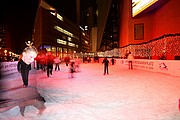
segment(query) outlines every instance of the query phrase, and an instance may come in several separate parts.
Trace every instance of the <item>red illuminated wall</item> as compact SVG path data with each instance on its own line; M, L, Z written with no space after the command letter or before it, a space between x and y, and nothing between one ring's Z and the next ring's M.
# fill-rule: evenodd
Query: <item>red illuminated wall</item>
M180 33L180 0L170 0L168 3L161 7L161 9L160 9L156 12L155 13L153 16L153 37L155 38L160 36L164 34L175 33Z
M120 37L119 35L120 41L120 46L124 46L129 44L129 35L128 37L129 33L128 34L129 30L129 26L128 28L129 24L129 18L131 17L131 13L129 12L131 12L129 8L130 5L131 7L131 4L129 0L125 0L121 1L123 3L120 3L120 16L121 14L120 19L120 27L119 31L120 29L120 35L119 33Z
M120 4L120 28L120 32L119 36L120 40L120 47L122 47L131 44L136 44L148 41L159 37L164 35L165 34L169 34L180 33L180 5L180 0L169 0L166 4L160 5L159 4L160 8L155 10L153 13L140 16L141 17L132 18L131 7L131 0L122 0ZM142 40L134 40L134 24L140 24L138 23L143 23L144 25L144 39Z

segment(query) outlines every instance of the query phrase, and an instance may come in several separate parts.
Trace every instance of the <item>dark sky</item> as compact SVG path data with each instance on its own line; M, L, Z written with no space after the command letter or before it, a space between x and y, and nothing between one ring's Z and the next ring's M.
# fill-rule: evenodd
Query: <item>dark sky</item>
M59 11L60 13L61 14L65 16L73 22L76 23L76 0L44 0L51 5ZM82 11L95 4L96 2L96 0L80 0L80 6L81 6L80 10Z
M37 9L38 1L36 0L1 0L0 3L0 7L1 11L0 16L1 16L0 20L1 24L7 25L11 40L14 48L15 50L21 52L23 48L26 48L25 41L31 40L32 31L35 17L35 14ZM14 46L18 45L17 46L17 47Z
M18 45L15 49L16 49L16 53L17 51L21 52L25 46L26 48L25 41L31 40L31 38L34 22L39 0L1 0L0 3L0 24L4 24L7 26L11 36L12 43ZM67 17L67 18L73 22L76 22L76 0L44 0L50 4L60 12L60 14L62 14ZM95 0L81 0L81 10L83 10L88 7L95 3Z

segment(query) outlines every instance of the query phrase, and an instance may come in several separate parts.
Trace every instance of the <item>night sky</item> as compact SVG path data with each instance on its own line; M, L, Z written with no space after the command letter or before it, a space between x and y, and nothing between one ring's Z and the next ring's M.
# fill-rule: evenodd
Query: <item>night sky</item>
M35 15L37 9L38 3L38 1L36 0L1 0L0 3L0 8L2 9L0 14L1 18L1 20L0 22L8 27L8 31L10 32L10 38L12 42L13 46L17 53L21 53L23 49L24 48L26 47L25 42L26 41L31 40L32 31L34 23Z
M17 53L21 53L24 48L26 47L25 42L26 41L31 40L31 38L34 22L39 0L1 0L0 3L0 24L4 24L7 26L11 36L10 35L11 39L13 45L14 44L13 48L14 47ZM75 23L76 21L76 0L44 0L47 2L59 11L60 13L61 14L65 16L70 20ZM81 0L81 10L83 10L88 7L93 5L95 2L95 0Z

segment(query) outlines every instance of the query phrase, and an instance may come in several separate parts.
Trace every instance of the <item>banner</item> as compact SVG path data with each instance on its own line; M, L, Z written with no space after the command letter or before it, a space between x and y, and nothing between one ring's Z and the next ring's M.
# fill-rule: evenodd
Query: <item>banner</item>
M19 62L16 61L14 62L1 62L0 65L0 73L2 76L10 74L17 72L18 72L17 69L17 63Z

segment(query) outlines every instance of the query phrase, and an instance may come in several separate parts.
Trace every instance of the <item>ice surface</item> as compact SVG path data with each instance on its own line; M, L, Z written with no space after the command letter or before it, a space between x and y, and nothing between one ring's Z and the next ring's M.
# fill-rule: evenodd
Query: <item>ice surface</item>
M61 65L61 71L53 71L53 76L47 77L46 73L39 70L30 73L29 88L22 88L23 92L27 92L24 89L33 89L33 86L37 86L38 93L46 100L45 104L46 108L42 115L37 115L39 110L30 105L26 107L25 111L25 115L26 116L22 117L19 111L19 107L15 106L9 109L3 111L1 110L6 108L0 108L0 119L3 120L70 120L180 120L180 113L178 109L178 101L180 97L180 78L178 77L172 76L165 74L146 71L136 69L130 70L124 66L110 65L109 68L109 75L103 75L103 64L99 63L89 63L85 64L81 64L80 67L81 71L74 74L74 78L69 78L69 68L62 64ZM21 85L21 80L19 75L14 75L13 77L9 76L9 79L11 88ZM11 100L12 93L15 93L16 90L9 91L2 95ZM35 92L28 92L29 97ZM35 78L36 85L32 82ZM21 98L21 95L16 95Z

